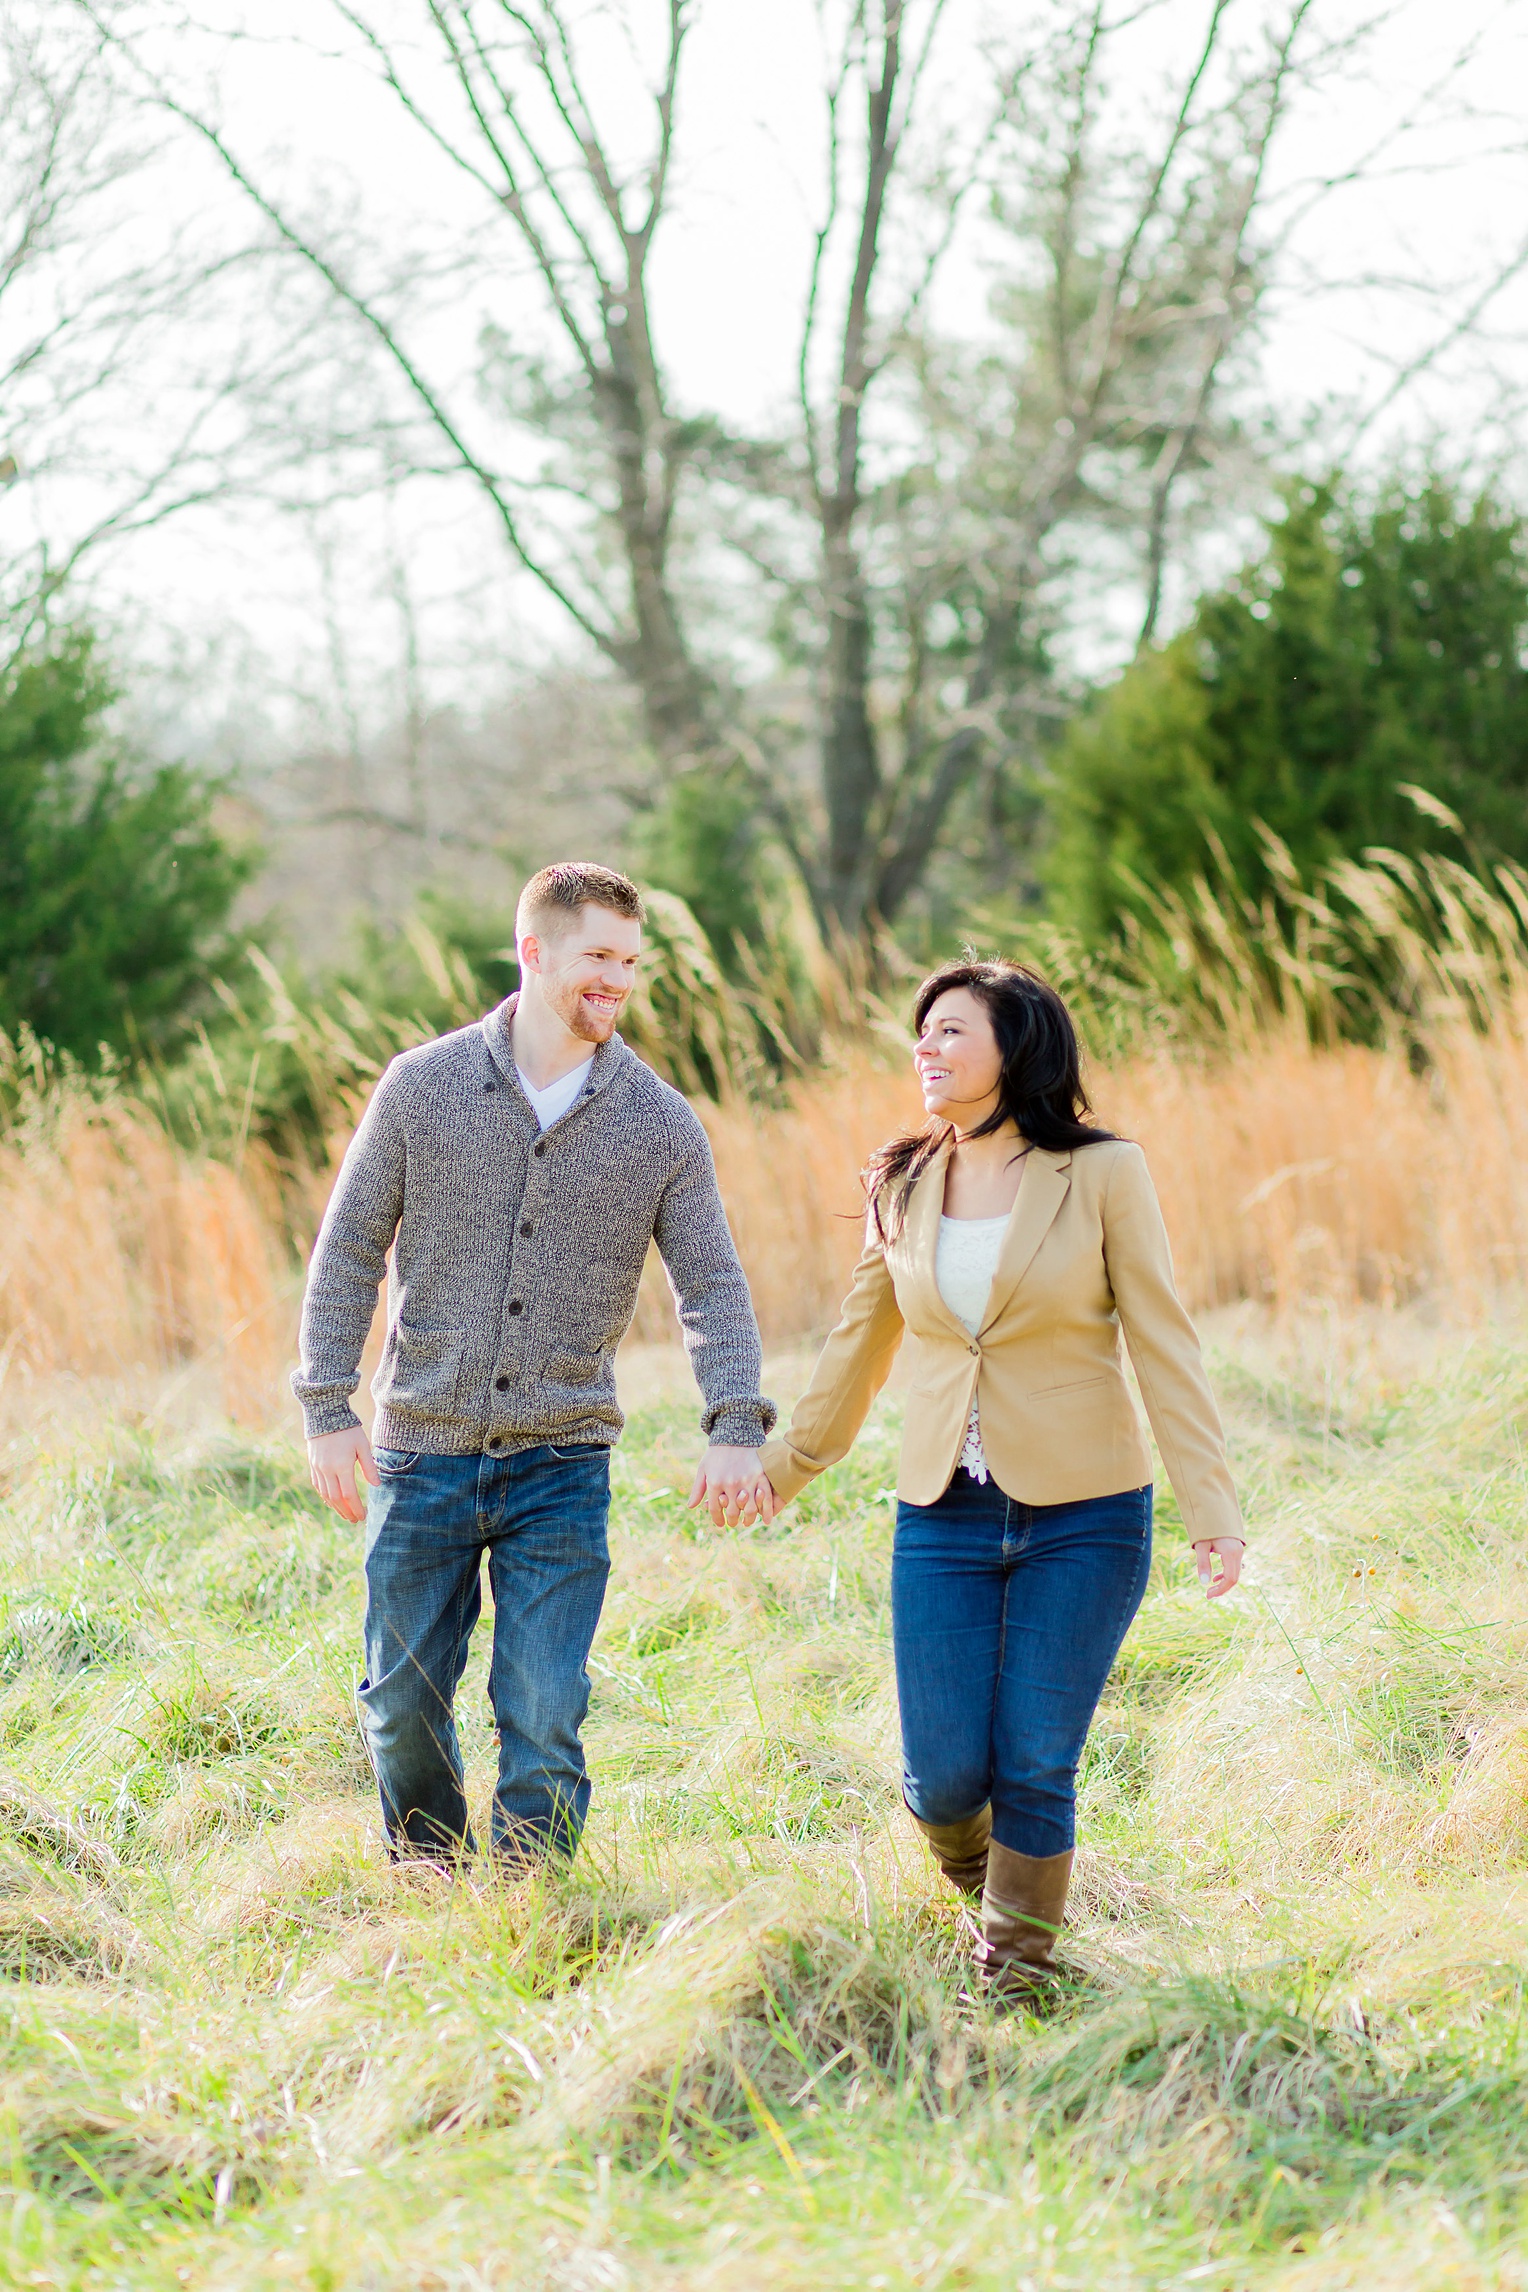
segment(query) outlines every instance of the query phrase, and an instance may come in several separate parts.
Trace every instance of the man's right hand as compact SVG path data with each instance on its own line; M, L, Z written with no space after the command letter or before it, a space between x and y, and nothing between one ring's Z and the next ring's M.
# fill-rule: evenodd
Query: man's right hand
M311 1484L324 1502L351 1523L358 1524L365 1518L365 1499L357 1494L355 1475L358 1469L364 1481L379 1486L379 1477L369 1440L364 1428L359 1425L307 1441Z

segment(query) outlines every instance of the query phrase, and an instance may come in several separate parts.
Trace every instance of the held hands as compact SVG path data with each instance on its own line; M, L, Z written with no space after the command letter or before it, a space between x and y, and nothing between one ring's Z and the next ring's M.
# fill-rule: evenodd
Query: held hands
M359 1524L365 1517L365 1499L357 1494L355 1475L358 1469L365 1482L379 1486L379 1477L366 1431L359 1425L307 1441L311 1485L325 1503L351 1524Z
M773 1521L777 1507L773 1489L760 1468L757 1449L712 1445L701 1462L689 1499L691 1509L705 1508L715 1526L748 1526ZM322 1500L346 1520L357 1525L365 1518L365 1503L356 1486L357 1471L365 1482L378 1486L379 1476L365 1429L355 1426L307 1442L311 1484Z
M1240 1539L1228 1538L1195 1541L1192 1548L1196 1562L1199 1581L1209 1599L1222 1597L1237 1585L1241 1574L1244 1546ZM1214 1565L1217 1556L1220 1564L1220 1574L1215 1576Z
M706 1510L714 1526L749 1526L771 1523L778 1508L772 1485L761 1469L758 1449L718 1444L709 1447L698 1468L688 1501L691 1510Z

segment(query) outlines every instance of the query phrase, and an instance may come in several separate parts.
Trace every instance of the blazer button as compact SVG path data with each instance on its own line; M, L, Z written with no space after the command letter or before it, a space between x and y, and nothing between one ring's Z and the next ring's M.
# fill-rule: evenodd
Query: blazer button
M979 1356L981 1351L980 1345L974 1342L969 1345L969 1352L974 1356Z
M495 1389L502 1392L508 1390L510 1386L510 1378L506 1375L500 1375L495 1380Z
M515 1299L509 1301L507 1311L512 1316L518 1316L523 1310L522 1301Z

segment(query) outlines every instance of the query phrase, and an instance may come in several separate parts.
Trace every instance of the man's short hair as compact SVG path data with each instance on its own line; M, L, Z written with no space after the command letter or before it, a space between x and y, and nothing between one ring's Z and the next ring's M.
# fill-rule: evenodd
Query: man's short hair
M537 872L523 888L516 911L516 933L519 937L570 928L585 905L595 905L639 923L645 921L645 910L638 888L623 874L597 863L570 861L551 864Z

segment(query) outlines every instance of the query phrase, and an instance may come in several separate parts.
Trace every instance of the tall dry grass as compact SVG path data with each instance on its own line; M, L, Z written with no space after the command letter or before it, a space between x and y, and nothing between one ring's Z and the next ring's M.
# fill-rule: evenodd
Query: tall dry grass
M1128 1058L1092 1078L1100 1118L1145 1147L1162 1199L1186 1299L1200 1309L1251 1297L1281 1311L1314 1297L1338 1303L1428 1301L1453 1318L1477 1317L1523 1280L1528 1241L1528 1005L1507 1002L1484 1032L1462 1022L1434 1037L1430 1064L1420 1071L1401 1048L1316 1047L1296 1023L1219 1052L1182 1046ZM0 1142L0 1357L7 1377L112 1375L202 1358L215 1364L229 1415L256 1422L276 1406L293 1339L300 1272L287 1238L294 1202L257 1154L236 1169L176 1148L150 1113L126 1101L66 1097ZM856 1174L871 1146L920 1112L909 1073L861 1054L802 1083L784 1108L702 1105L730 1215L768 1343L798 1343L830 1326L859 1249L864 1215ZM649 1342L673 1333L667 1289L655 1264L644 1284L636 1334ZM300 1196L301 1217L313 1220L328 1186L324 1172Z
M1434 1037L1422 1072L1400 1048L1313 1047L1294 1026L1220 1058L1189 1054L1135 1060L1098 1079L1097 1094L1104 1119L1142 1143L1156 1177L1185 1295L1198 1308L1253 1297L1283 1310L1312 1295L1345 1304L1430 1299L1453 1314L1474 1317L1520 1282L1528 1256L1528 1006L1519 998L1483 1033L1462 1022Z
M1475 1317L1522 1280L1528 1252L1528 1006L1506 1005L1485 1033L1461 1022L1435 1039L1430 1065L1419 1072L1401 1047L1318 1046L1293 1022L1234 1049L1171 1048L1125 1060L1090 1079L1101 1121L1143 1145L1157 1181L1185 1298L1196 1309L1253 1298L1282 1311L1314 1296L1340 1304L1429 1300L1452 1315ZM864 1214L855 1174L872 1145L922 1113L908 1074L862 1062L805 1083L786 1110L705 1109L721 1183L767 1337L782 1343L829 1325L860 1246Z
M225 1413L237 1421L259 1421L269 1414L272 1391L292 1342L292 1282L275 1177L252 1156L241 1170L179 1150L151 1115L122 1100L96 1100L66 1091L11 1132L0 1146L0 1390L44 1377L108 1378L200 1360L216 1368Z

